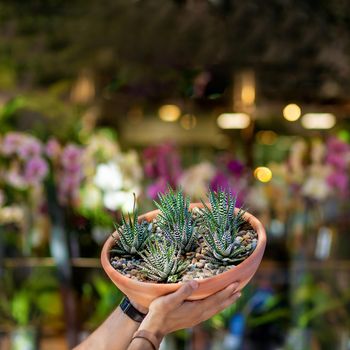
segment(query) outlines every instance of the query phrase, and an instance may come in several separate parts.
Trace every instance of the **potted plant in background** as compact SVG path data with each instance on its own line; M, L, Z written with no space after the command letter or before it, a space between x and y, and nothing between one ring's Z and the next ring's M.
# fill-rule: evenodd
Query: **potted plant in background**
M39 348L39 330L45 325L50 324L51 328L62 329L62 306L57 282L49 272L39 269L32 272L25 280L15 281L13 276L7 271L4 275L1 280L2 287L0 291L0 308L1 322L10 330L10 342L11 350L35 350Z
M103 267L108 275L121 291L140 304L147 307L153 299L177 290L185 280L197 279L200 287L189 299L193 300L202 299L224 288L234 281L240 281L239 290L247 284L257 270L263 255L266 243L266 235L262 224L253 216L240 208L236 208L236 197L229 191L208 192L208 203L190 203L189 197L185 197L181 191L175 192L170 188L167 193L159 196L158 209L150 212L139 217L136 208L132 216L122 217L121 225L116 225L116 230L106 242L103 248L101 258Z

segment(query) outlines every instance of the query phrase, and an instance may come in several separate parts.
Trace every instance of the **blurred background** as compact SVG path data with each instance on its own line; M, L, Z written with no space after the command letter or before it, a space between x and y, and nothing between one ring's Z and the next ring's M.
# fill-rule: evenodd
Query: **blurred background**
M237 304L194 329L181 331L167 337L162 349L221 350L235 349L350 350L350 210L349 197L350 153L350 3L345 0L320 1L304 0L99 0L11 0L0 3L0 348L20 350L45 349L58 350L71 348L98 326L123 297L102 271L99 260L101 247L121 213L131 210L135 192L141 212L153 209L152 200L168 185L181 186L194 202L204 196L207 188L229 188L238 193L240 202L263 222L267 230L268 244L261 267Z

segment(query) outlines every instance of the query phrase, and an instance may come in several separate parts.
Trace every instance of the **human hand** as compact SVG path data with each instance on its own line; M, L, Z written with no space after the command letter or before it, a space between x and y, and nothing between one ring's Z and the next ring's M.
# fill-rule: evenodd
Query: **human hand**
M175 292L165 296L155 299L150 305L148 314L140 325L139 330L145 330L153 333L160 337L180 329L192 327L208 319L214 315L220 312L236 301L240 296L240 292L236 290L239 284L234 283L213 295L201 300L195 301L185 301L198 287L198 282L194 281L190 281L184 285Z

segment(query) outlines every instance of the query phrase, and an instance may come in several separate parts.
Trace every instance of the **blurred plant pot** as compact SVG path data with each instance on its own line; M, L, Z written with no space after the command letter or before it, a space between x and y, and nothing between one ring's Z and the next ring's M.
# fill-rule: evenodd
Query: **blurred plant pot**
M258 242L256 248L250 256L240 264L225 272L202 280L198 280L199 286L197 290L190 296L189 300L197 300L205 298L223 289L230 284L236 281L240 282L238 289L241 290L251 279L257 270L263 256L266 244L266 234L263 226L258 219L249 213L245 213L244 218L248 221L258 234ZM110 263L110 250L115 243L113 238L109 236L103 247L101 255L101 263L106 273L116 286L133 301L147 308L151 302L158 297L174 292L181 286L181 283L170 283L172 284L142 282L126 277L114 269ZM139 217L139 220L143 220L152 221L158 214L160 210L154 210ZM197 207L203 208L203 203L191 203L190 208ZM236 207L235 211L240 210Z
M17 328L11 332L10 339L11 337L11 350L35 350L39 348L38 339L38 332L36 328L34 327L28 326L26 327L21 327Z

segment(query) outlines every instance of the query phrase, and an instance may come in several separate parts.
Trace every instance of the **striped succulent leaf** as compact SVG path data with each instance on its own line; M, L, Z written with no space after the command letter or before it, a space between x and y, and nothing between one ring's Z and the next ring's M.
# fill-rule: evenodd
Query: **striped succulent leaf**
M197 243L197 231L196 224L189 209L190 203L190 197L184 196L181 190L176 193L169 187L167 194L159 194L159 203L155 202L155 204L160 211L158 218L158 225L164 233L168 240L179 246L182 253L185 253L193 250Z
M241 256L246 252L246 248L242 247L238 248L238 244L234 241L240 228L245 221L243 218L245 211L241 209L236 213L234 211L237 199L238 198L228 191L220 191L216 192L209 190L208 197L211 209L202 201L204 207L202 210L202 223L205 229L204 232L203 237L209 249L208 259L214 262L221 262L227 264L231 264L245 259Z
M146 249L140 254L144 261L143 268L141 272L151 280L159 282L176 282L188 267L189 263L181 259L181 251L177 249L176 245L166 240L156 236L146 247Z
M115 239L116 246L110 251L119 255L132 255L139 254L140 251L142 251L152 232L152 223L147 222L146 220L138 222L138 211L134 207L134 211L132 217L129 213L127 218L122 214L121 224L115 224L116 232L111 236Z

